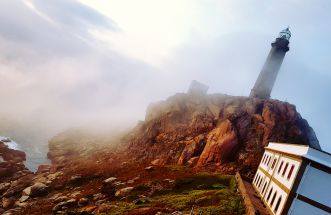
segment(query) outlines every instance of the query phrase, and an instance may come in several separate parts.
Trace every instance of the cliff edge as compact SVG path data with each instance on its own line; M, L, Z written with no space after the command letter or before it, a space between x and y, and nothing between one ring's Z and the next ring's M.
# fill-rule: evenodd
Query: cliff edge
M255 98L231 96L220 94L203 94L181 93L170 97L165 101L150 105L147 111L145 121L138 124L131 136L128 152L136 161L147 162L151 161L155 164L177 164L198 167L217 166L221 169L229 164L230 168L223 169L231 172L239 170L250 175L255 172L266 145L270 142L279 142L299 144L305 144L320 149L318 141L313 130L297 111L295 106L286 102L270 99L266 100Z

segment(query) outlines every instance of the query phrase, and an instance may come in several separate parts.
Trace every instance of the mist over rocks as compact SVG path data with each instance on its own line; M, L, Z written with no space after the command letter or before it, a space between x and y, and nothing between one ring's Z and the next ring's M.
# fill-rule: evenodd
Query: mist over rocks
M147 162L157 159L159 164L171 164L192 165L197 167L212 166L219 168L226 164L232 166L230 173L236 170L246 172L250 175L254 173L266 145L270 142L283 142L309 145L315 148L320 148L318 141L313 130L297 111L294 105L277 100L232 96L222 94L188 93L179 93L149 107L146 114L146 121L139 123L136 127L128 148L128 153L139 161Z
M70 212L75 213L94 213L124 210L124 208L132 207L132 213L143 214L135 204L141 202L145 204L154 204L149 199L158 192L174 189L181 180L186 177L195 177L202 172L207 172L211 174L233 174L238 171L248 177L252 177L255 172L266 145L270 142L280 142L306 144L319 149L318 141L312 129L296 110L295 106L286 102L275 100L233 96L222 94L207 94L207 87L198 83L193 83L188 93L178 93L165 100L153 104L148 107L145 120L140 122L133 128L129 130L107 130L99 131L82 128L73 128L60 133L53 137L48 144L49 150L47 155L52 164L40 165L36 173L29 172L22 162L25 160L25 153L10 149L4 144L0 142L0 153L4 161L0 163L1 167L0 171L11 174L1 176L0 191L1 198L0 211L11 211L15 214L62 213ZM160 208L156 204L148 209L155 213L163 210L176 211L165 206Z

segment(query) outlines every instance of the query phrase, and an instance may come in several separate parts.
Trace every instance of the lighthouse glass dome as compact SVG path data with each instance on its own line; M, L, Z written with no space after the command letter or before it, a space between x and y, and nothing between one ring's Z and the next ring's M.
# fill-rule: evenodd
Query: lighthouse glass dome
M287 28L283 30L279 33L279 37L277 38L285 38L283 39L289 40L291 36L291 31L290 33L289 28Z

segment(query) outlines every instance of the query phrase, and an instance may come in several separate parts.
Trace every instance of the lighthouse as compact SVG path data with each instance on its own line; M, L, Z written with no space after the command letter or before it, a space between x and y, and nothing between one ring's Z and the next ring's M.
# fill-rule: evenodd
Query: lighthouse
M270 95L278 74L280 68L286 53L289 49L289 40L291 36L291 33L288 27L279 33L279 35L273 43L271 43L271 49L264 65L258 77L252 90L251 89L250 97L258 98L262 99L266 99L270 98Z

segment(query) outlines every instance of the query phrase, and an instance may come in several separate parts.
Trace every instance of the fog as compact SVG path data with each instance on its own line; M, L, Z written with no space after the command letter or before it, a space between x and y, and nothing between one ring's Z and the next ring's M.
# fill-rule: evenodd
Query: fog
M324 150L331 151L331 146L328 142L328 123L331 119L328 109L331 104L331 74L329 70L331 66L331 29L329 28L331 19L331 2L326 0L308 1L235 1L172 1L156 1L144 0L140 1L64 0L51 1L39 0L2 0L0 4L0 71L1 97L0 116L3 136L14 136L20 144L47 151L47 139L66 128L85 126L122 129L134 126L138 120L143 120L146 108L149 103L164 99L177 92L185 92L191 80L198 80L210 86L210 93L217 92L247 96L254 83L270 49L270 43L277 37L278 32L290 25L292 36L290 43L290 50L286 56L272 93L272 98L290 102L296 105L298 110L314 129Z

